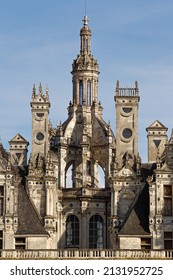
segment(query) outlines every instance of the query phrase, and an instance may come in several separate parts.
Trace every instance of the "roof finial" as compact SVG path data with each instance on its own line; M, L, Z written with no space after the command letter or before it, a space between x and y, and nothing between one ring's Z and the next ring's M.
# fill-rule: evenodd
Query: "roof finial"
M49 91L48 84L46 84L46 95L48 95Z
M33 85L32 96L35 97L36 92L36 88L35 83Z
M40 81L39 90L39 94L42 95L42 85Z
M87 25L88 25L89 19L88 21L87 12L87 0L85 0L85 13L83 21L84 22L84 26Z

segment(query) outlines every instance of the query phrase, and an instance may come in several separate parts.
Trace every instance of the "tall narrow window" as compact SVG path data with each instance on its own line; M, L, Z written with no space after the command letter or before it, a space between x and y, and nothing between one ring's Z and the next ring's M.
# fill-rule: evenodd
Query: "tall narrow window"
M69 247L79 247L79 220L75 215L72 215L68 216L66 223L66 246Z
M89 248L94 249L103 249L103 220L101 216L99 215L95 215L93 216L92 216L89 222Z
M87 50L87 40L88 39L84 38L84 50Z
M82 105L83 103L83 82L84 81L80 80L79 85L79 105Z
M98 166L98 187L101 188L105 188L105 182L106 184L105 179L105 174L101 166L99 164Z
M66 171L65 176L65 187L67 188L71 188L75 187L74 172L75 174L75 166L73 162L68 168Z
M87 161L87 175L91 176L89 175L91 175L91 162L89 161Z
M3 204L4 200L4 187L2 186L0 186L0 216L3 216L3 206L4 202Z
M87 105L90 106L91 106L91 81L88 81L87 84Z
M164 215L167 216L172 216L172 185L164 185Z
M0 250L4 249L3 248L3 231L1 229L0 234Z

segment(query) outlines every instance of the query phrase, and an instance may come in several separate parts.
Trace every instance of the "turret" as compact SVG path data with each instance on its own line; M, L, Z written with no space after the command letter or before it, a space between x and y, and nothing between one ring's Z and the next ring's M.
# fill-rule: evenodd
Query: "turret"
M160 121L156 120L156 121L152 123L149 127L146 128L148 135L147 133L148 143L148 163L149 161L151 163L156 162L158 152L161 157L165 149L165 145L167 144L167 132L168 128L165 127Z
M120 168L125 159L126 152L128 154L131 165L133 165L138 154L138 104L140 99L139 95L138 84L139 83L135 82L135 87L119 87L119 81L117 81L116 88L115 100L116 110L116 142L117 146L116 151L116 157Z

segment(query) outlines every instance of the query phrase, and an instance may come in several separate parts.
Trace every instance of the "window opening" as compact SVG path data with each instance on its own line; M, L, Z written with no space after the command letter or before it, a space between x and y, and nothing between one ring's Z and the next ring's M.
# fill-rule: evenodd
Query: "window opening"
M3 216L3 211L4 197L4 187L2 186L0 186L0 216Z
M66 243L67 247L79 247L79 220L75 215L72 215L68 216L66 223Z
M164 249L173 249L173 232L164 232Z
M164 215L167 216L172 216L172 185L164 185Z
M91 106L91 81L88 81L87 84L87 105L90 106Z
M147 250L148 248L148 250L151 249L151 239L149 238L141 238L141 249Z
M73 188L74 186L74 181L73 177L74 169L74 164L71 164L67 170L66 172L65 179L65 184L66 188Z
M89 161L87 161L87 175L91 176L89 175L91 175L91 162Z
M21 250L26 249L26 239L22 237L18 238L15 238L15 249L23 249Z
M101 166L99 164L98 167L98 187L101 188L105 188L105 174Z
M4 249L3 248L3 231L1 229L0 234L0 250Z
M79 83L79 105L82 105L83 103L83 83L82 79Z
M89 248L96 249L103 249L103 218L99 215L96 215L92 216L89 222Z

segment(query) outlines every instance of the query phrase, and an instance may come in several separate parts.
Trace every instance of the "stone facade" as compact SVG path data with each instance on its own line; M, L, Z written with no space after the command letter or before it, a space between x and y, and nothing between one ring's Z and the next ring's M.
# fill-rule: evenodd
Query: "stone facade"
M83 22L83 26L80 31L80 52L72 65L72 75L73 89L72 100L68 107L68 117L65 122L54 127L49 120L50 104L48 86L44 92L40 83L38 92L34 84L31 101L32 127L32 152L27 163L27 151L29 143L18 133L10 142L10 152L5 151L2 144L0 144L0 249L59 250L87 250L103 250L108 249L112 250L133 249L139 250L172 249L173 243L173 215L172 211L173 181L173 136L167 141L167 128L157 120L147 128L148 136L148 163L143 164L138 151L138 109L140 101L138 83L129 88L120 87L118 80L115 91L116 121L116 138L109 124L102 119L102 107L98 99L98 81L99 73L98 62L94 58L91 52L91 31L88 24L88 19L85 15ZM100 179L100 168L104 174L104 185Z

